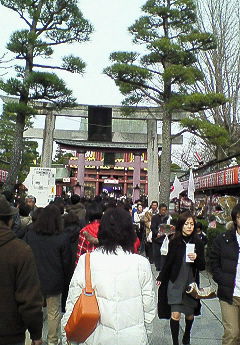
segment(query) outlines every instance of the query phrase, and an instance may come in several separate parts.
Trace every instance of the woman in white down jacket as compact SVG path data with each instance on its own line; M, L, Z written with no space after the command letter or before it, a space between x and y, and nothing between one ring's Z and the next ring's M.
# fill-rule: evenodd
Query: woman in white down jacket
M84 345L149 345L152 331L152 322L155 316L156 306L152 275L150 265L147 259L139 255L132 253L135 239L135 234L133 230L131 218L127 211L121 208L110 209L103 215L98 235L99 243L99 248L92 252L90 260L92 281L93 288L95 289L101 316L100 321L95 330L85 342ZM62 320L63 330L70 316L75 303L85 285L84 269L85 255L81 255L71 282L66 307L66 312Z

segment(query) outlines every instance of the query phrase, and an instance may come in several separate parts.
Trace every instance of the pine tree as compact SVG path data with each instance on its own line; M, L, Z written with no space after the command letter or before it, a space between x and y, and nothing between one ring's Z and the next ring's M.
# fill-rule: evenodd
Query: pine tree
M195 89L201 92L221 92L229 99L228 103L222 106L214 108L209 111L202 112L201 116L202 122L195 118L189 118L187 122L183 122L183 125L194 129L193 132L203 138L204 146L210 150L213 157L218 159L222 159L235 154L239 153L240 121L240 115L239 111L240 103L240 91L239 87L240 83L240 15L240 4L238 0L204 0L206 1L196 0L197 8L197 19L199 28L204 31L209 31L215 34L216 42L216 49L209 51L201 52L198 57L199 62L198 67L205 72L204 80L195 85ZM223 132L220 137L219 128ZM217 137L221 140L216 141Z
M53 163L56 164L60 164L67 165L69 161L69 160L72 156L73 154L70 152L64 152L61 148L59 144L56 150L55 156L53 160Z
M44 63L53 56L55 46L77 42L83 42L88 40L93 28L85 18L78 7L78 0L0 0L0 3L18 14L26 26L26 29L18 30L13 33L7 45L7 49L14 54L16 59L22 63L16 67L17 77L0 82L0 89L10 95L17 96L20 102L10 103L7 104L6 112L16 113L16 129L15 140L11 160L10 169L5 189L12 190L20 169L20 165L23 149L23 133L25 124L28 117L36 113L34 109L34 101L47 101L52 103L52 107L58 108L72 106L75 104L75 99L72 95L72 91L66 87L65 82L52 72L45 72L48 70L62 70L74 73L83 73L85 68L85 63L78 57L71 55L63 57L61 66L53 63L47 64Z
M0 118L0 159L6 162L10 162L14 143L15 139L16 115L15 113L8 113L4 110ZM19 173L17 179L17 183L22 183L25 179L29 171L29 166L34 165L38 161L39 155L37 151L38 143L34 141L23 138L23 151L22 158L20 162L20 166ZM33 122L28 118L26 122L24 130L28 129L33 127ZM1 163L2 168L9 170L9 165Z
M191 91L190 86L203 79L203 74L196 66L196 54L200 51L206 51L216 48L215 39L211 34L200 32L197 28L194 0L148 0L142 8L146 15L142 16L128 29L133 36L133 42L145 47L145 54L134 52L115 52L109 57L113 64L105 69L105 73L114 80L121 92L125 97L123 105L136 105L142 102L146 104L153 103L161 107L163 111L161 168L160 177L160 201L168 204L169 200L170 186L171 146L171 128L172 116L174 112L197 112L217 106L226 102L225 97L221 94L212 93L204 94Z

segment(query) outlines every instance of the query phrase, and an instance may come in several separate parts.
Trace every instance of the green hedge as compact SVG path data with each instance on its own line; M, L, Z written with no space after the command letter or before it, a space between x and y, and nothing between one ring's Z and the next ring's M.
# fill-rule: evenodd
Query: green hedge
M197 219L197 222L201 222L203 225L203 231L206 233L208 240L206 252L206 262L208 267L209 265L209 255L211 251L214 240L218 235L226 231L226 229L225 225L219 224L217 222L217 224L216 228L208 228L208 221L206 220L201 219Z
M217 227L215 228L208 228L206 233L207 235L208 241L206 255L206 261L208 267L209 265L209 256L211 252L213 244L214 241L217 236L222 233L226 231L226 227L225 226L221 224L217 224Z

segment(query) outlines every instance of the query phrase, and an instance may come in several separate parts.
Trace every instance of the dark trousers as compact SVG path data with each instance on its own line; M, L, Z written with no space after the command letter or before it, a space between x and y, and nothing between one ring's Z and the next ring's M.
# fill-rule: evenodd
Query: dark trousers
M160 271L161 271L166 261L166 257L168 256L164 255L161 255L160 269Z
M148 258L150 263L153 263L153 256L152 243L148 242L145 242L145 247L146 257Z
M152 243L153 253L153 260L157 271L160 271L161 267L161 254L160 250L161 248L161 244L154 242Z

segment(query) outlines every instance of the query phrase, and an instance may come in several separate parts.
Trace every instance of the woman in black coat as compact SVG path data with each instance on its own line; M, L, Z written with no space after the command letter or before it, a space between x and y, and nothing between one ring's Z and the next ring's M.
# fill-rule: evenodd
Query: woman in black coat
M197 310L199 301L186 294L186 287L195 280L196 272L198 270L202 270L205 268L204 247L201 241L196 235L195 222L193 215L188 211L181 214L178 219L176 226L176 233L169 243L169 249L165 264L157 279L157 285L159 285L158 302L158 312L159 318L170 318L170 325L173 343L173 345L178 345L179 327L179 321L182 313L184 313L186 325L185 332L182 341L183 344L190 344L190 334L194 318L195 310ZM192 244L196 248L187 254L186 255L186 250ZM191 260L191 262L186 262L187 260Z
M65 286L69 284L71 264L71 250L70 241L67 235L63 231L63 224L60 211L56 206L51 204L44 208L39 216L32 226L26 234L25 239L32 249L35 257L41 288L47 307L48 329L48 344L57 345L59 340L58 337L58 328L60 324L61 316L61 295L64 291Z

